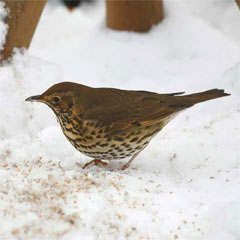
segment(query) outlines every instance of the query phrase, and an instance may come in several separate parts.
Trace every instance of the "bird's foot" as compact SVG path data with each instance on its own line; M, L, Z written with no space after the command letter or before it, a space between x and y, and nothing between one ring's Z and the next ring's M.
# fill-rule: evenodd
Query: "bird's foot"
M120 168L120 170L124 170L128 168L134 160L139 154L146 146L144 146L139 152L135 153L131 159L125 164L124 164L122 168Z
M130 165L130 163L128 161L127 163L123 165L120 169L120 170L124 170L128 168Z
M85 164L85 165L81 168L84 169L93 163L93 164L98 166L99 165L106 166L109 164L107 162L103 162L103 161L99 159L95 159Z

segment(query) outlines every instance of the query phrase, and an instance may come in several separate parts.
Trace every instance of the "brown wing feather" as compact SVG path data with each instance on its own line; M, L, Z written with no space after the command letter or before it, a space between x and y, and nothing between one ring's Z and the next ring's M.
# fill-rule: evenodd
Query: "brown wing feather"
M101 91L102 96L101 97L101 101L98 101L98 104L94 104L91 108L86 109L83 115L84 119L91 120L95 120L100 122L106 127L108 132L117 132L121 130L136 129L152 125L160 122L181 110L191 106L189 103L185 104L176 104L176 100L174 96L182 93L166 94L159 94L147 92L139 91L129 91L115 90L109 91L109 89L105 89L105 93Z

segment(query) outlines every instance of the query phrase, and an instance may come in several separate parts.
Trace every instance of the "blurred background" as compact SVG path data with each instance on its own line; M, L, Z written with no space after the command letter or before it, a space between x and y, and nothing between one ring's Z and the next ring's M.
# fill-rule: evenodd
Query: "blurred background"
M240 10L236 0L176 0L154 1L109 0L73 1L76 6L59 0L39 1L6 1L0 1L0 49L1 53L0 82L0 239L59 239L63 240L124 239L133 239L236 240L240 239L240 209L239 205L240 193L240 152L239 148L240 138ZM184 91L188 93L198 92L214 88L222 88L232 96L200 104L180 114L160 132L127 171L117 171L126 161L118 161L111 163L108 170L95 166L82 170L81 166L91 160L75 150L66 140L51 110L41 104L31 104L24 101L27 97L40 94L54 84L63 81L69 81L96 87L111 87L167 93Z

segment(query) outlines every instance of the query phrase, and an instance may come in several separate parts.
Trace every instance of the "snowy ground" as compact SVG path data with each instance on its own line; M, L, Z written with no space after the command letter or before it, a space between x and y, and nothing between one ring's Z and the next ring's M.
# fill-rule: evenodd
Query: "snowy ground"
M29 51L22 54L18 51L11 64L6 64L0 68L0 223L0 240L19 239L50 240L54 239L73 240L113 239L200 240L240 240L240 234L240 100L240 12L234 1L195 0L173 1L167 0L165 4L165 20L146 34L141 34L113 31L106 28L104 22L104 3L99 2L93 6L84 6L71 14L62 6L47 5ZM116 87L126 89L138 89L161 92L185 91L189 93L215 88L224 88L232 96L203 103L184 112L175 119L151 142L129 169L122 171L116 170L126 161L114 161L106 169L95 166L82 170L80 166L89 160L70 145L63 135L52 111L42 104L33 104L23 101L27 97L41 93L53 84L62 81L71 81L93 86Z

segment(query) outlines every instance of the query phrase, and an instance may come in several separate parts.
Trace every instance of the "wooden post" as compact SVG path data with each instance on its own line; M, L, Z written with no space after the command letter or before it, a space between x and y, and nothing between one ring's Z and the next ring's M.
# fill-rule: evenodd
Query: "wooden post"
M141 32L146 32L150 29L153 24L157 24L159 22L163 19L163 7L162 0L106 0L107 12L107 27L118 30L125 30Z
M240 8L240 0L235 0L239 8Z
M2 57L0 61L6 59L11 56L14 47L21 48L23 47L28 48L30 44L38 22L40 18L43 9L46 2L46 0L2 0L6 3L6 7L9 8L10 12L9 16L7 17L6 22L9 27L3 51L0 53Z

